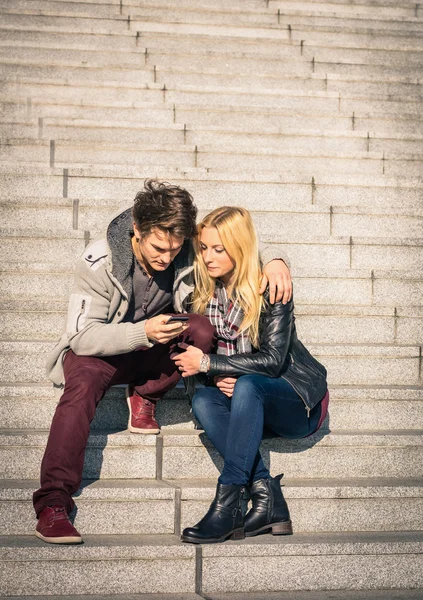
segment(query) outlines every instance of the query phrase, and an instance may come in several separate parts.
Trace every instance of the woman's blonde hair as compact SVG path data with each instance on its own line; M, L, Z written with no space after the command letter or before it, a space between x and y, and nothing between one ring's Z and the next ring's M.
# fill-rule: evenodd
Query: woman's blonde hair
M214 210L205 217L197 226L197 236L194 241L195 255L194 270L196 283L193 300L193 311L203 315L209 301L214 296L215 286L215 280L211 277L203 260L200 242L202 228L216 228L225 250L235 263L233 281L228 292L233 301L237 301L243 310L244 317L240 330L247 332L253 346L259 347L259 320L264 301L263 296L259 294L260 280L262 272L259 259L257 238L254 226L249 211L240 207L231 207L225 206Z

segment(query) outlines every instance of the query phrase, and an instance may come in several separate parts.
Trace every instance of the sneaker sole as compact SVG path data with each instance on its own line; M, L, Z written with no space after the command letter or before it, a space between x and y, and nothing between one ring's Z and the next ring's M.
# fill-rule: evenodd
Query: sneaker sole
M57 537L51 537L43 536L40 532L36 531L35 533L36 537L47 543L54 544L82 544L83 542L82 537L71 536Z
M125 391L128 407L129 410L128 427L129 432L139 434L146 434L157 435L160 433L160 429L150 429L136 428L131 425L131 411L130 398L128 390L128 386Z

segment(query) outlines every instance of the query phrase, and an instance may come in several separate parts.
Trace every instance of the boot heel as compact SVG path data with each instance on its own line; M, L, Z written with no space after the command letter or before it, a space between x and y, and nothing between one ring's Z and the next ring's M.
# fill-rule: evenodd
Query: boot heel
M283 522L275 524L271 526L271 531L272 535L291 535L293 534L292 523L291 521L286 521L288 522Z
M239 530L235 530L231 536L230 539L235 540L241 540L245 539L245 533L244 529L237 529Z

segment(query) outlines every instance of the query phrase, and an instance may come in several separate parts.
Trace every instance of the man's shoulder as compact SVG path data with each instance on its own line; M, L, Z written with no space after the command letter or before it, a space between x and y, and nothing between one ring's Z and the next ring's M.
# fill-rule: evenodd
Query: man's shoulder
M92 271L97 271L100 267L109 263L110 249L106 239L104 238L100 238L95 240L86 247L80 258L80 263L82 263Z

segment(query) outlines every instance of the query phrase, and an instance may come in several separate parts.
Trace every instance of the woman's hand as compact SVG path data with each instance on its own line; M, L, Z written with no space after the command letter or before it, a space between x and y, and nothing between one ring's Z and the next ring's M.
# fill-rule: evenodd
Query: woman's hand
M216 376L214 379L217 388L228 397L231 398L233 394L234 388L237 381L237 378L230 377Z
M271 304L282 301L283 305L288 303L292 296L292 281L290 271L286 264L280 259L275 259L264 265L259 293L263 294L269 285L269 299Z
M186 377L198 374L200 371L200 362L203 355L203 351L191 345L183 343L179 343L178 346L185 349L185 352L180 353L171 356L183 377Z

